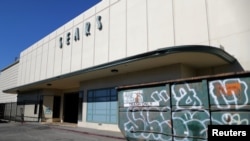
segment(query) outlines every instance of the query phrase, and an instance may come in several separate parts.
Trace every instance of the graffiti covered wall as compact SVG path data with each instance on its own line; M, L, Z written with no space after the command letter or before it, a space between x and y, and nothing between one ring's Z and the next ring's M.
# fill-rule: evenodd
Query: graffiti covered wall
M202 79L194 81L189 81L165 84L155 86L153 85L143 87L124 89L118 90L119 106L119 128L128 140L139 140L168 141L172 140L179 141L196 141L207 140L207 129L208 125L250 125L250 104L249 100L250 96L250 77L236 77L232 78L215 79L211 80L207 79Z

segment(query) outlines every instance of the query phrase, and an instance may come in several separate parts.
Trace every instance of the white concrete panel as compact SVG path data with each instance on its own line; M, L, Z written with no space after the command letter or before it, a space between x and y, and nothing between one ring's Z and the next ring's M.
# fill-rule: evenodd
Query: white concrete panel
M62 55L63 49L65 46L65 44L63 44L63 48L60 48L60 41L59 43L60 37L63 37L62 33L61 35L57 35L57 38L55 40L56 43L55 48L54 68L54 76L60 75L61 74L62 62ZM63 43L65 40L66 39L63 39Z
M127 56L135 55L141 53L146 52L148 48L147 43L147 27L146 8L146 1L144 0L128 0L127 3Z
M25 54L25 50L23 50L20 54L20 58L22 58Z
M124 1L119 1L119 2L115 4L110 7L110 40L109 38L110 44L109 57L109 61L111 61L119 59L126 57L126 1L122 0Z
M17 85L17 79L18 71L19 63L14 63L16 64L13 64L7 68L1 71L0 74L0 100L1 98L1 94L6 94L1 91L3 90L7 90L5 89L16 87Z
M47 71L46 75L48 79L49 78L53 76L54 66L54 62L55 54L56 42L55 44L56 39L53 38L48 44L49 48L48 46L48 58L47 67Z
M96 6L92 7L84 12L83 18L84 16L84 21L85 21L91 18L95 15L95 7Z
M84 13L83 15L83 13L79 15L73 19L74 26L79 24L83 22Z
M37 45L37 47L41 47L43 44L43 40L42 39L40 40L36 43Z
M21 54L19 60L18 71L17 69L18 73L17 71L18 75L17 78L18 76L17 81L17 86L21 85L22 83L21 84L22 80L22 71L23 65L22 67L23 59L22 60L23 55L21 58Z
M110 4L113 4L117 2L122 2L124 1L116 0L110 0Z
M30 83L30 69L31 65L32 55L29 51L28 54L26 56L26 67L25 71L26 69L25 76L25 84Z
M36 51L36 45L33 45L32 48L34 48L32 52L31 53L31 59L30 74L30 82L34 82L35 78L35 74L36 60L36 53L37 49Z
M71 72L74 71L81 69L82 53L82 44L83 44L82 40L84 35L83 32L83 23L79 24L78 24L74 26L72 34L73 34L72 47L71 46L72 50L72 54L71 57L72 55L71 62ZM79 40L75 40L75 37L74 37L76 33L76 29L78 28L79 30Z
M156 1L148 0L148 6L147 4L148 10L148 46L149 50L153 50L158 49L163 47L174 46L174 42L173 21L173 15L172 0L157 0L157 3Z
M15 87L17 86L18 74L19 63L17 63L0 72L0 103L16 102L17 98L17 95L15 94L8 94L3 92L3 90L4 90Z
M28 53L28 48L23 51L23 55L26 56Z
M174 20L175 26L174 24L175 30L175 35L176 45L201 44L200 43L208 41L208 28L207 23L206 8L206 4L205 0L175 0L174 3Z
M30 51L34 51L35 50L37 46L36 47L36 43L32 44L29 48L32 50Z
M42 39L43 43L44 44L49 42L50 38L50 36L48 35L46 36Z
M49 34L50 38L50 40L57 38L56 37L56 30L54 31L53 32Z
M65 24L64 27L64 31L70 30L74 25L74 20L71 20Z
M32 50L32 47L28 47L26 50L28 55Z
M232 55L238 60L240 64L243 68L244 70L249 71L250 71L250 65L249 61L250 47L249 49L250 41L249 39L250 35L250 30L247 32L243 32L235 34L233 34L224 38L221 38L213 40L212 43L213 45L213 42L219 43L220 45L224 47L225 51Z
M22 51L20 54L19 62L18 77L18 85L21 85L23 83L23 79L24 75L23 77L24 68L23 63L24 61L25 51Z
M17 95L15 94L7 94L3 93L5 94L0 94L0 103L6 103L13 102L17 102Z
M103 10L108 7L109 7L110 1L111 0L105 0L100 2L95 5L96 9L96 13L97 13Z
M36 55L36 60L35 75L35 79L33 80L38 81L40 80L41 65L42 59L42 46L38 46L37 48Z
M92 17L85 20L84 18L84 22L83 29L84 29L83 34L84 32L83 36L83 40L82 57L82 67L83 69L89 67L93 66L94 56L94 49L95 43L94 45L95 33L94 35L95 27L94 28L95 21L95 16ZM89 22L91 23L90 34L91 35L87 36L85 35L85 31L86 23Z
M106 9L100 13L97 14L95 18L95 23L93 23L93 25L95 29L95 46L94 65L97 65L108 62L109 52L109 9ZM101 16L102 29L100 30L98 29L97 20L97 16Z
M218 40L222 38L227 38L227 37L232 35L233 34L237 34L241 32L245 32L249 31L250 27L250 15L249 17L250 9L250 1L248 0L209 0L208 3L209 20L209 24L211 39L213 40L217 39Z
M58 35L64 34L64 28L65 26L64 25L60 27L56 30L56 37L58 37Z
M20 85L23 85L25 83L25 79L26 73L25 74L26 70L26 55L24 55L21 60L21 64L20 64L22 69L21 72L21 78Z
M25 74L26 70L26 59L27 55L26 57L27 53L27 49L26 49L23 51L22 52L20 56L19 62L20 66L19 65L20 69L19 75L20 75L19 79L19 83L17 84L22 85L25 83L25 78L26 74L25 76L26 72Z
M209 24L211 41L211 45L220 47L221 46L229 53L233 55L239 62L245 70L250 70L249 59L249 55L248 55L250 51L249 47L250 41L249 39L250 35L250 15L249 17L250 10L249 5L250 7L250 1L248 0L222 0L218 1L214 0L210 0L209 2L208 0Z
M48 43L44 43L44 45L42 47L42 57L41 64L40 79L42 80L46 78L47 69L48 55L48 48L49 44Z
M65 32L63 36L64 36L64 47L62 48L63 52L62 57L62 74L70 72L71 62L71 54L72 44L74 40L73 41L72 31L74 30L70 29L66 31Z

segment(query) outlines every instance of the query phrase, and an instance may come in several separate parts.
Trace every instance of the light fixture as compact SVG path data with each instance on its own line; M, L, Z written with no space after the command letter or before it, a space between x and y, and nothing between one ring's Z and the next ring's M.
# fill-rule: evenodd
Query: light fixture
M119 71L116 69L112 69L111 72L113 73L117 73Z
M48 86L49 86L53 85L50 83L45 84Z

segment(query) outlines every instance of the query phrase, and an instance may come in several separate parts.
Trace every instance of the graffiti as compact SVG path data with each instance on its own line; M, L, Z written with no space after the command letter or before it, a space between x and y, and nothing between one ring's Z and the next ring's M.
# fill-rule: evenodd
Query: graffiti
M207 126L209 123L210 122L209 117L210 116L209 111L205 110L203 111L191 111L173 112L173 113L172 117L174 126L173 131L174 134L182 137L184 138L175 138L175 140L185 140L188 139L184 137L195 137L206 138L207 136Z
M50 107L46 107L45 110L45 114L47 115L51 115L52 113L52 111Z
M185 85L181 85L181 87L174 85L172 86L172 90L171 88L173 98L176 100L176 105L178 109L184 109L188 107L182 107L181 101L182 102L184 102L183 105L190 105L189 109L197 108L201 108L202 104L201 100L199 98L195 90L196 89L190 88L189 84L183 84Z
M247 83L238 79L227 79L225 80L221 80L211 81L209 84L210 93L211 99L217 107L217 108L222 109L227 109L235 107L237 109L241 108L245 106L249 103L247 91L248 87Z
M217 87L217 91L219 91L215 93L219 94L216 96L221 96L221 94L223 94L227 96L232 96L233 94L238 95L241 91L241 84L239 83L233 83L229 84L225 84L225 87L220 86L222 85L214 86Z
M164 101L162 102L166 102L170 99L168 95L167 94L166 90L161 90L160 92L156 91L155 91L151 94L151 98L155 101L160 102Z
M189 140L187 137L192 137L196 138L205 139L207 136L206 132L207 130L207 125L208 125L210 121L209 117L210 117L209 111L203 109L205 104L202 102L205 101L201 99L202 95L199 95L198 90L194 88L199 84L184 83L182 84L176 84L172 85L171 89L172 103L176 108L175 109L176 112L172 112L173 128L173 134L178 136L173 139L178 141Z
M170 111L170 106L166 106L161 108L157 107L142 107L144 108L136 107L128 108L126 114L127 120L124 124L124 126L125 133L134 138L141 138L155 140L172 140L171 136L167 136L161 133L163 133L169 131L169 135L170 134L171 128L171 121L169 116L166 115L169 114L165 111ZM161 90L159 91L155 91L150 95L152 102L150 103L159 103L163 101L166 102L170 99L166 93L166 90ZM126 99L128 98L124 99L124 103L128 100ZM127 96L128 92L123 94ZM145 132L140 132L142 131L147 131Z
M241 124L245 125L248 125L249 123L248 119L244 118L246 119L241 119L240 115L238 114L236 114L226 113L222 115L221 120L223 124L232 125L243 125Z
M120 113L121 119L119 123L120 129L125 132L125 136L131 139L143 140L166 141L173 140L178 141L201 140L207 140L207 128L209 124L228 125L250 125L250 112L241 111L239 110L249 108L249 89L248 91L249 80L248 80L238 78L230 79L201 82L189 82L178 84L173 84L168 87L162 86L146 88L122 92L122 98L126 111ZM153 106L152 102L157 104ZM147 102L152 104L146 105ZM130 103L138 103L136 104L132 104ZM145 103L143 104L137 104L139 103ZM222 111L226 109L228 111Z

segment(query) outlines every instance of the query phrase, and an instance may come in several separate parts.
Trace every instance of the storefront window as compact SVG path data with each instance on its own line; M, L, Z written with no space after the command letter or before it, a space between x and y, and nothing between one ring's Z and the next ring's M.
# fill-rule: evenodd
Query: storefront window
M88 122L107 123L116 124L117 122L117 97L116 90L113 88L106 88L108 89L89 90L87 96L87 102L88 100L87 109L87 120Z

